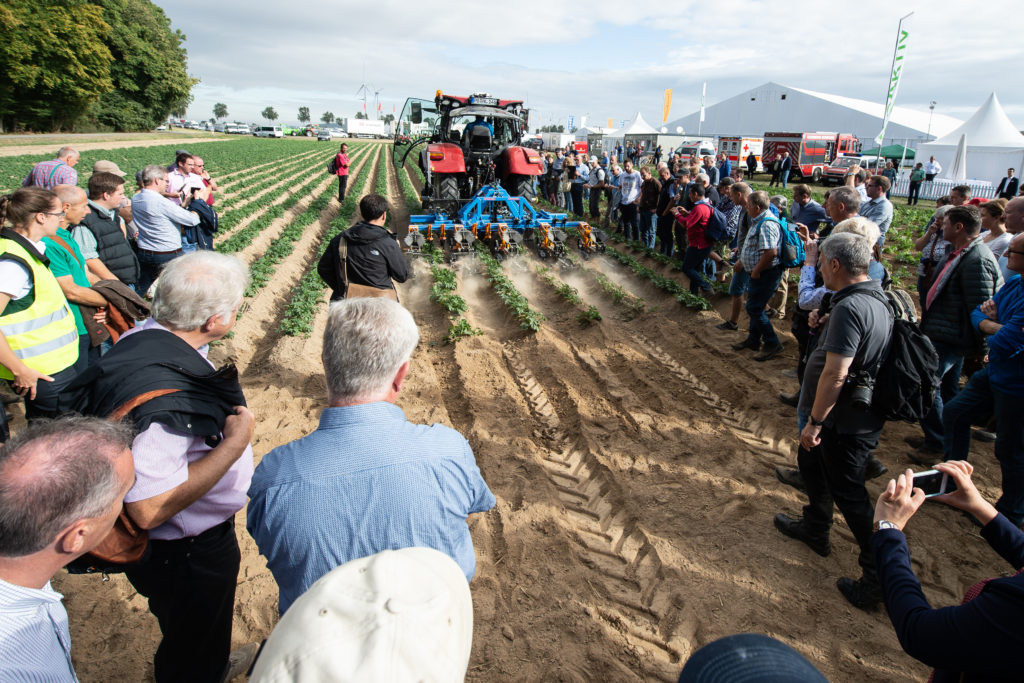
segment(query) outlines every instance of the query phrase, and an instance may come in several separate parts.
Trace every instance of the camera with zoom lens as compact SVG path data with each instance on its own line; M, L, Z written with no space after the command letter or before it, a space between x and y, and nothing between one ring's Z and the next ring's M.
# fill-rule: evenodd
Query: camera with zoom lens
M852 406L858 409L866 411L871 408L875 382L873 378L865 371L860 371L849 374L846 383L848 387L848 395Z

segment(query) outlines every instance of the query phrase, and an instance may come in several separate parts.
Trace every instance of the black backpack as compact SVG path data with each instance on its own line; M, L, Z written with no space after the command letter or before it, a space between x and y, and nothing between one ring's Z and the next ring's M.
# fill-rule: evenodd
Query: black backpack
M889 348L876 376L871 407L878 416L888 421L899 420L914 423L925 417L931 409L941 380L938 373L939 359L932 343L918 326L911 296L903 290L889 290L882 293L870 292L872 296L886 304L894 320L892 335Z
M217 232L219 220L217 212L202 199L196 198L191 201L188 207L188 210L198 215L200 219L199 224L193 228L200 249L213 250L213 235Z
M327 170L328 174L335 175L337 172L337 155L335 155L330 161L327 166Z

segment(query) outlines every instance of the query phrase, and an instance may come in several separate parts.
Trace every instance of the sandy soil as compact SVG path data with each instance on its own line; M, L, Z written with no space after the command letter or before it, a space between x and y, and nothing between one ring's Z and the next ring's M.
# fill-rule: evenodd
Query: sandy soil
M470 322L484 333L446 346L447 317L428 298L430 277L423 263L413 263L414 277L399 287L400 298L416 317L422 337L400 405L412 421L446 423L465 434L498 501L495 509L470 521L479 566L472 587L476 615L469 681L674 681L686 658L700 646L728 634L753 631L772 635L794 646L833 681L925 681L929 669L902 653L884 611L866 613L849 606L834 587L836 577L857 575L856 543L837 515L831 557L823 558L773 530L775 512L799 513L802 496L777 482L772 468L795 462L795 412L777 401L777 392L796 386L780 372L795 364L795 350L763 365L728 349L739 334L714 330L729 302L719 298L715 311L694 314L600 255L575 266L545 263L603 315L603 321L582 329L575 319L581 308L565 302L536 274L537 256L528 253L507 262L504 269L548 321L536 335L519 330L469 257L456 264ZM276 330L287 291L310 264L320 235L336 208L330 208L310 237L299 243L215 358L239 362L248 400L258 420L254 446L258 459L273 447L313 430L326 399L318 354L325 313L321 308L311 339L282 338ZM76 669L82 681L151 680L151 654L160 635L154 619L123 577L60 577L54 583L67 597ZM967 585L1008 570L960 513L928 503L908 528L914 566L933 605L956 604ZM236 518L243 557L237 597L234 644L265 638L277 620L277 587L244 529L244 510ZM917 431L909 425L889 424L877 454L893 471L908 466L902 438ZM990 444L981 444L972 455L983 494L997 496L999 475ZM596 285L599 272L646 301L647 311L637 316L609 299ZM393 176L389 176L394 207L402 205ZM884 486L878 480L868 483L873 496Z

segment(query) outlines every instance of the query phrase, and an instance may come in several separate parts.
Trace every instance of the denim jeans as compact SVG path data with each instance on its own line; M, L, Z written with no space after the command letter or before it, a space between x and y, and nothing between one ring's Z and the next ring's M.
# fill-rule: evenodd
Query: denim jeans
M1024 522L1024 422L1020 418L1020 406L1024 398L1006 394L992 387L987 366L972 375L966 386L944 407L942 417L945 433L944 449L947 460L967 460L971 441L971 426L975 419L994 414L996 419L995 455L1002 471L1002 495L995 505L998 511L1005 515L1014 525L1019 526Z
M653 210L643 209L639 209L640 235L640 240L647 248L654 249L655 245L655 214Z
M781 180L781 184L782 188L786 188L788 179L790 172L789 170L783 170L780 174Z
M780 343L765 308L776 290L783 273L783 269L777 266L762 271L759 278L751 277L747 287L748 295L745 308L750 318L749 331L747 342L753 345L759 345L763 342L767 346L773 346Z
M952 400L957 393L964 357L962 351L940 342L932 342L939 357L939 366L938 371L941 378L941 384L939 389L936 393L932 408L929 412L921 421L921 426L925 436L927 444L935 450L941 449L944 443L943 430L943 412L944 404Z
M691 294L698 294L700 290L710 290L711 285L705 278L703 274L705 260L707 259L711 251L711 246L699 249L691 246L686 249L682 263L682 269L684 273L689 279L689 289Z
M168 262L182 255L182 252L167 254L151 254L140 250L138 254L138 258L140 265L140 275L137 292L140 296L144 297L152 284L157 278L163 266Z

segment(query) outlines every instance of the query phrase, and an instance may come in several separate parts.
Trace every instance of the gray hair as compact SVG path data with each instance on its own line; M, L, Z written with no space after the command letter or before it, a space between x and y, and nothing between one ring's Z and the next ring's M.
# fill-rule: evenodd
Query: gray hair
M411 313L396 302L383 298L356 298L337 301L331 305L324 335L322 355L330 403L352 403L375 399L385 392L401 366L409 360L419 340L418 329Z
M788 205L788 199L783 195L775 195L770 198L771 203L781 209L786 209Z
M702 172L697 174L696 179L705 185L710 185L710 178L706 173Z
M160 165L152 164L144 167L141 173L141 181L143 186L148 186L158 179L166 178L167 173L166 169Z
M831 234L848 233L858 235L866 239L870 245L876 244L880 238L881 233L879 227L873 221L861 216L856 216L844 220L837 224Z
M832 189L829 193L829 198L839 202L843 204L848 212L857 213L859 210L861 202L861 197L858 191L850 186L843 185Z
M58 197L62 204L73 204L88 197L83 189L75 185L62 184L54 187L53 191Z
M131 426L92 417L75 416L53 420L45 419L34 420L0 448L0 557L20 557L40 551L53 541L58 533L76 521L100 516L112 506L122 487L114 468L114 460L131 446L134 435Z
M820 246L822 257L825 262L836 259L844 270L854 276L866 274L871 258L873 245L860 235L850 232L832 234L822 242Z
M747 204L753 206L763 212L769 208L770 202L768 192L760 191L754 191L747 197Z
M64 146L58 150L57 155L57 159L65 159L74 156L80 156L77 150L70 146Z
M178 330L195 330L205 324L211 317L218 316L227 321L241 302L249 281L248 268L238 257L202 250L181 256L167 263L160 274L152 305L152 317L162 325Z

